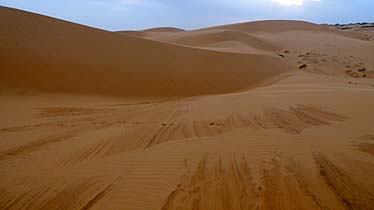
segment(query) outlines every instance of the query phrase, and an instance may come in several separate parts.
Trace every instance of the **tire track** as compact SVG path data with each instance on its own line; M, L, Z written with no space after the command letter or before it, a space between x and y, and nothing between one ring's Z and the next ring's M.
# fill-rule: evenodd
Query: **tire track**
M341 202L343 206L347 209L352 210L360 209L361 210L371 210L374 205L374 195L373 191L368 190L365 186L352 179L347 173L325 157L318 153L314 153L314 158L318 168L321 179L325 181L325 182Z
M348 118L342 115L327 111L320 107L309 106L305 105L294 105L296 106L291 106L287 109L273 108L264 109L262 113L253 115L252 114L246 115L236 112L232 113L226 118L219 120L211 121L198 119L187 119L189 111L182 111L187 108L176 110L163 126L160 126L145 148L147 148L161 143L179 139L184 139L194 137L200 138L216 136L242 128L263 129L280 129L290 134L299 134L304 130L310 127L317 126L325 126L329 125L333 122L341 122Z
M123 173L108 184L95 177L82 180L75 180L69 183L64 182L54 183L30 183L23 189L29 189L22 193L17 192L0 194L0 208L6 210L28 209L33 210L45 209L52 210L68 210L73 209L88 210L93 207L111 191L122 178L128 176L133 171L132 167ZM49 186L55 186L53 189ZM59 189L55 187L60 185Z
M53 144L69 140L78 135L95 129L101 129L112 126L111 124L107 125L103 125L95 126L94 128L84 127L76 128L69 131L67 131L61 134L54 135L47 137L38 139L26 144L20 146L0 153L0 161L9 158L11 158L30 153L36 151Z
M280 209L281 210L293 209L306 210L322 210L321 205L315 195L308 190L306 183L303 178L298 172L296 166L288 160L284 160L280 155L275 158L273 158L270 164L270 168L265 170L261 181L264 189L261 195L262 199L262 203L259 209L264 210Z
M167 115L164 112L158 119L167 116L163 122L157 125L156 130L154 124L140 124L133 128L127 127L123 134L100 140L100 141L63 160L63 164L69 164L95 158L104 158L118 153L141 148L148 148L163 143L180 139L209 137L216 136L242 128L249 128L257 130L268 129L279 129L290 134L299 134L304 130L310 127L317 126L326 126L335 121L342 121L347 118L342 115L329 112L320 107L301 105L290 106L288 109L274 108L270 108L264 109L262 113L254 114L244 114L236 112L232 113L226 118L219 120L210 121L193 117L193 108L187 105L176 109Z
M206 154L199 163L194 173L189 178L178 185L177 188L170 193L161 209L164 210L188 210L192 209L196 210L211 209L239 210L250 209L255 206L255 195L251 172L244 156L238 161L234 158L226 165L220 157L211 168L207 165L208 155Z

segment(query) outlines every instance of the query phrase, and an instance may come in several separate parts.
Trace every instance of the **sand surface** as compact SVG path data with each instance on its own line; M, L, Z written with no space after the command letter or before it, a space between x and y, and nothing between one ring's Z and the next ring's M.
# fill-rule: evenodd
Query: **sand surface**
M294 21L264 21L236 24L189 31L172 28L158 28L135 32L108 32L26 12L0 7L0 209L117 210L121 209L142 210L312 210L317 209L374 210L374 42L363 38L354 31L342 31L330 26Z

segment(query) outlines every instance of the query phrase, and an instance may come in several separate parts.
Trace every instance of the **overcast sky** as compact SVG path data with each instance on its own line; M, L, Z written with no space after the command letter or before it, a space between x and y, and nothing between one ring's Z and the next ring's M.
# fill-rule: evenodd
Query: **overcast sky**
M194 29L216 25L240 22L269 19L292 19L303 20L320 23L374 22L374 0L0 0L0 5L34 12L78 23L108 30L142 29L163 26L170 26L188 29Z

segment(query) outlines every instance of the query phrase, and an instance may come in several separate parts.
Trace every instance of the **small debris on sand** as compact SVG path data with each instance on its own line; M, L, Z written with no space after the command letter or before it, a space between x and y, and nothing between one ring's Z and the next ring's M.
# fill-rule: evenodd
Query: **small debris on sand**
M303 69L308 67L306 66L308 65L304 64L300 66L299 65L299 69Z

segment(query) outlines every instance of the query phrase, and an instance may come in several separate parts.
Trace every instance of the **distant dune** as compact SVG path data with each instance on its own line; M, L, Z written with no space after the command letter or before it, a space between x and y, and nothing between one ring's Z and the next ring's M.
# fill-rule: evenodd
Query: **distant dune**
M142 31L126 30L124 31L118 31L118 33L119 33L130 36L145 38L148 36L150 36L150 33L149 33Z
M119 33L131 36L140 37L145 38L160 35L170 34L180 32L186 31L185 30L177 28L171 27L159 27L157 28L152 28L138 31L130 30L118 31L118 33Z
M367 35L363 35L359 33L344 31L325 25L319 25L302 21L285 21L258 21L219 26L196 30L161 34L148 34L145 38L186 46L196 47L215 51L263 55L284 56L284 51L293 52L287 56L287 62L296 67L301 65L299 54L306 51L315 51L322 55L330 57L336 56L336 51L340 51L342 56L352 56L359 57L371 66L374 66L374 61L371 57L371 53L373 49L373 45L363 41L369 39ZM345 71L348 65L347 62L336 58L331 62L324 62L322 69L319 67L319 73L345 75ZM314 59L318 59L313 57L311 65L317 65L322 66ZM355 62L361 63L356 58ZM304 64L307 58L304 58ZM331 47L335 48L332 51Z
M247 32L262 32L275 33L287 31L335 31L326 26L303 21L276 20L267 20L263 21L259 21L239 23L227 25L211 27L207 29L229 29L242 31ZM201 30L206 30L205 28Z
M158 27L156 28L152 28L143 30L141 31L148 32L181 32L186 30L178 28L170 27Z

